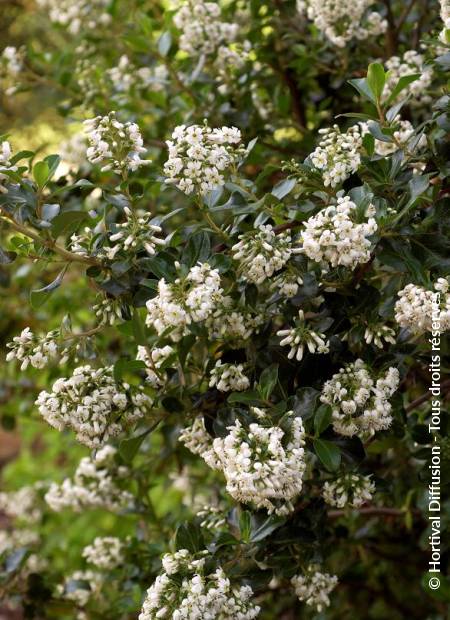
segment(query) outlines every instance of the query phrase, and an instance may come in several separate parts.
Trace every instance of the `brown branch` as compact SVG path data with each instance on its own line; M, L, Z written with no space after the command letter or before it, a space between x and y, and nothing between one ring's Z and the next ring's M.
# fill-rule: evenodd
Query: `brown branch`
M405 6L404 10L399 19L399 21L396 28L397 33L399 32L402 27L415 4L417 0L410 0L409 5Z
M48 249L58 254L68 262L77 262L92 265L101 265L95 258L81 255L71 252L59 246L52 240L43 238L31 229L15 221L12 217L4 208L0 206L0 211L3 215L6 222L15 230L39 243Z
M357 509L356 512L361 515L378 516L404 516L408 511L401 509L385 507L368 506ZM327 514L331 518L338 518L342 516L346 516L349 512L345 510L336 509L338 510L329 510ZM418 511L410 511L417 514L419 514Z
M432 398L433 394L430 392L422 395L413 401L405 407L405 412L408 413L412 411L419 406ZM442 383L440 387L441 391L445 391L447 393L443 396L446 397L448 392L450 392L450 378Z
M298 227L302 225L302 222L294 220L274 227L273 231L277 234L278 234L286 230L287 230Z

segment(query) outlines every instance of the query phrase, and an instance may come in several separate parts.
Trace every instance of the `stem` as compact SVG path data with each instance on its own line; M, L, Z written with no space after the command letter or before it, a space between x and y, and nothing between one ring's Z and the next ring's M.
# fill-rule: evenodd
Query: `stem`
M15 221L9 213L0 205L0 211L3 215L5 219L14 230L21 233L39 243L48 249L58 254L69 262L75 262L93 265L101 265L95 258L76 254L65 249L57 245L55 241L45 239L35 232L27 227Z
M413 401L405 407L405 412L408 413L412 411L422 404L426 402L432 398L431 392L422 395ZM441 391L445 391L450 390L450 378L442 383L441 387Z
M404 516L407 512L406 510L402 509L383 507L370 506L358 509L354 511L361 515L384 516ZM327 514L331 518L338 518L342 516L346 516L349 512L341 508L336 510L329 510Z

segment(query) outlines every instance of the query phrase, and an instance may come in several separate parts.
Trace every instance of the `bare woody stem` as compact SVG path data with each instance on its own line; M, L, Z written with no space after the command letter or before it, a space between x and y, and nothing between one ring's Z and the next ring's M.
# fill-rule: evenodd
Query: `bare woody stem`
M71 252L62 247L57 245L53 240L43 238L37 233L31 229L15 221L12 217L4 208L0 206L0 211L4 218L13 229L30 238L62 257L68 262L76 262L91 265L101 265L95 258L81 255Z

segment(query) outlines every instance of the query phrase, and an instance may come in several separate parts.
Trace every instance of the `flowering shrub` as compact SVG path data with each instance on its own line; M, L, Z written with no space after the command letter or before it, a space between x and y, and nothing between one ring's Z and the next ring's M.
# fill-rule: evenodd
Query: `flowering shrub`
M5 468L5 487L0 494L0 587L6 609L30 618L200 619L387 618L444 619L450 591L447 545L442 542L440 589L428 587L427 547L431 531L427 509L430 445L438 445L443 463L449 464L449 417L443 408L450 384L443 380L438 398L429 388L448 347L443 334L450 329L448 138L450 103L446 71L450 68L449 3L362 0L247 2L38 0L28 16L28 40L6 45L0 55L0 85L7 101L38 101L43 92L71 128L55 154L16 147L17 133L6 122L0 141L0 277L5 307L0 320L5 361L0 376L3 428L23 436L22 454ZM442 523L450 518L448 502L441 501ZM428 431L439 404L440 424ZM450 479L442 474L442 494Z

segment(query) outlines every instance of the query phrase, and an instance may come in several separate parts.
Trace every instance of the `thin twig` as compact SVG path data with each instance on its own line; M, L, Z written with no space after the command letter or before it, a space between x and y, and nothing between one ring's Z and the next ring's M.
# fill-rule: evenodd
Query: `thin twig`
M406 414L412 411L418 407L432 398L433 394L430 392L422 395L413 401L405 407ZM444 390L445 392L450 391L450 378L441 384L440 388L442 393Z

